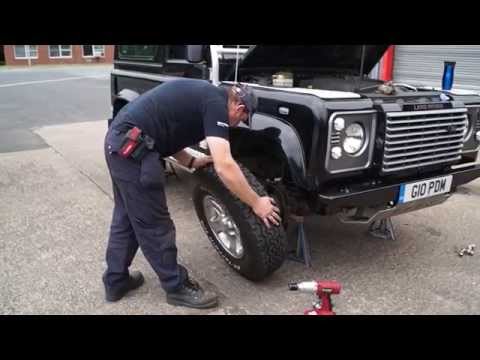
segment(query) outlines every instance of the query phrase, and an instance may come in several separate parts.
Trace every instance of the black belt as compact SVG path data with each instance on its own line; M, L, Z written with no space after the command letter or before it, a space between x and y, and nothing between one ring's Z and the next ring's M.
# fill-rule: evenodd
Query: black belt
M138 161L143 159L149 151L155 151L155 143L154 139L146 134L140 129L137 127L127 126L116 129L112 129L120 134L125 134L123 139L122 144L118 152L119 155L124 158L130 158Z

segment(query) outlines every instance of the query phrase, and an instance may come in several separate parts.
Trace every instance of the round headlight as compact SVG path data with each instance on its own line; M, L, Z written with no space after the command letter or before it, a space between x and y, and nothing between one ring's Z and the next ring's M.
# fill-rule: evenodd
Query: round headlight
M464 142L466 142L470 139L473 134L474 127L474 123L472 117L470 116L468 116L467 125L464 131Z
M347 153L352 155L357 153L362 150L366 140L365 135L365 131L362 125L354 123L347 127L345 132L346 136L343 142L343 148Z
M334 128L336 131L340 131L344 130L345 126L345 121L344 119L339 117L340 118L336 118L334 122Z
M480 131L477 131L476 134L476 140L479 141L480 141Z

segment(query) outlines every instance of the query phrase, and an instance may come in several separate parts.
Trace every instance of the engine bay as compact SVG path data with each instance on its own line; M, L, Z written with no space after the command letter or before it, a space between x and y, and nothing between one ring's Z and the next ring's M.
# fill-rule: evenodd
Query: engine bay
M289 70L281 71L277 70L273 71L263 70L253 72L251 71L241 73L239 79L241 82L250 83L271 87L288 88L290 87L297 88L327 90L358 93L367 97L402 96L412 95L421 91L407 84L402 84L386 83L381 80L373 79L343 72L334 72L323 73L308 71L297 70L293 71Z
M313 73L310 71L280 71L263 71L252 73L241 74L240 81L243 82L259 84L263 86L282 87L292 87L352 92L361 92L363 88L373 89L383 83L383 81L371 79L363 78L357 75L351 75L343 73Z

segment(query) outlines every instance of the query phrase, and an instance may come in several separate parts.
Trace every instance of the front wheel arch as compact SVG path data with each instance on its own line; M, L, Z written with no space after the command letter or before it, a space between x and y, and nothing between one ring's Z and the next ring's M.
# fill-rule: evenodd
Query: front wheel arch
M129 89L123 89L116 95L112 103L113 107L113 112L112 114L114 118L122 108L129 103L135 100L136 98L140 96L141 95L137 92L133 90Z

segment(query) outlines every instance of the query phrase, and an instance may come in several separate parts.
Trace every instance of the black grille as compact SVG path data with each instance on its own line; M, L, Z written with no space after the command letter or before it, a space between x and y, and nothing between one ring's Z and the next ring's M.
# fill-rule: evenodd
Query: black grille
M462 149L464 144L463 140L468 124L466 109L449 109L441 110L390 113L386 113L386 136L382 172L391 172L460 160Z

